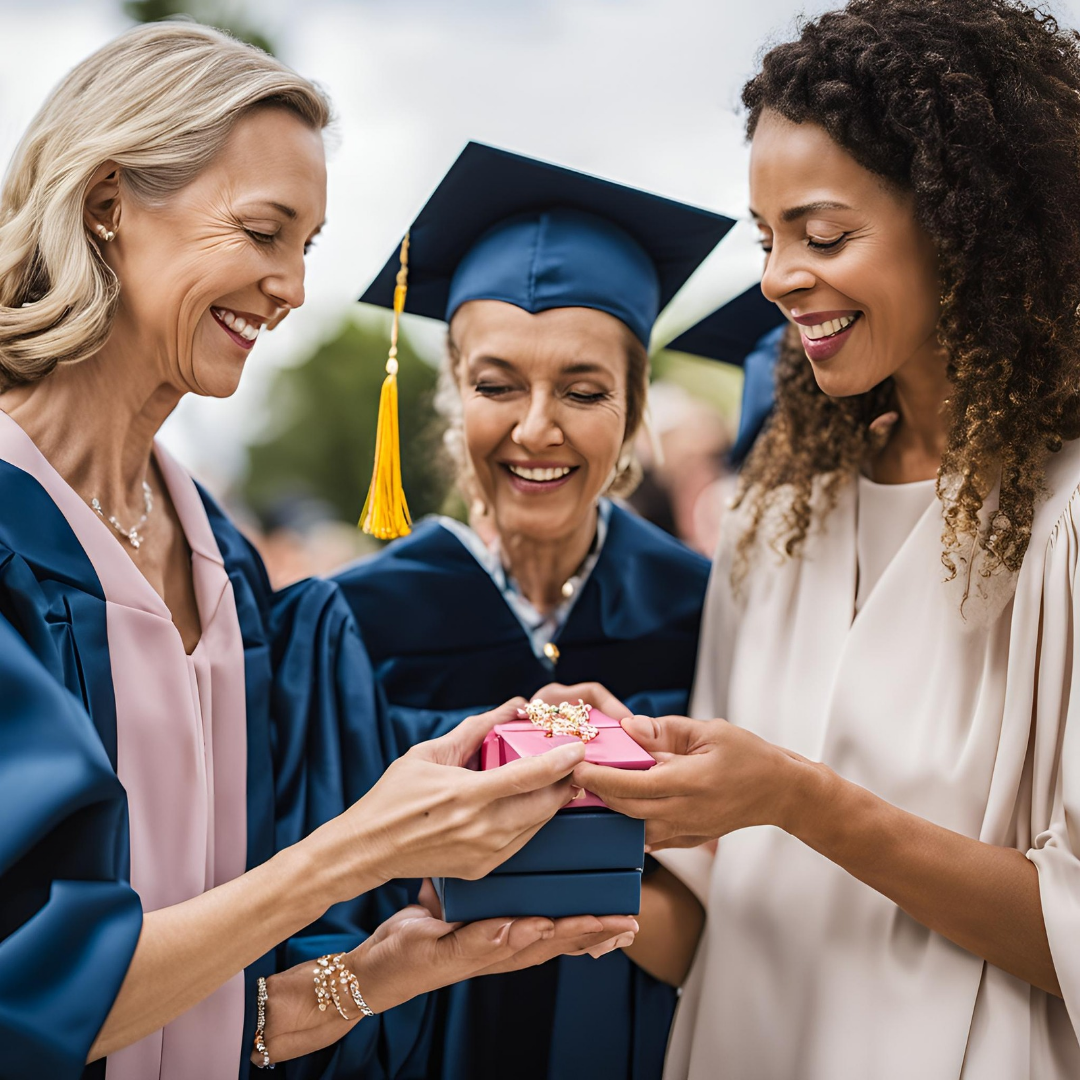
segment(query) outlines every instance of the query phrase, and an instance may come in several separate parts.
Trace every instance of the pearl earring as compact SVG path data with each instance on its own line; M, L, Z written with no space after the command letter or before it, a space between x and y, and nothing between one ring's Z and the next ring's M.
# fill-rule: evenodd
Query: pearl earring
M102 223L96 226L95 232L106 242L111 242L115 237L116 233L108 229Z

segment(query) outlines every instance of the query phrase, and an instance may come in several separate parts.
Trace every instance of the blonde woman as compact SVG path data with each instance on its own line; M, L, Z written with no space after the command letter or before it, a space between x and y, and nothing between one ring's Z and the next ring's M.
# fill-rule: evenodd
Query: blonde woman
M127 33L77 67L46 102L15 155L0 201L0 680L0 1073L23 1076L101 1076L116 1077L232 1078L248 1055L259 1066L308 1054L289 1075L420 1073L425 1012L400 1005L419 993L479 972L508 970L568 951L601 951L633 936L633 919L496 920L455 929L416 905L396 913L352 900L392 876L480 875L515 850L571 796L567 775L581 755L575 747L491 776L460 769L500 713L469 719L444 739L418 747L378 779L384 763L368 665L351 618L332 585L311 582L273 596L257 558L217 507L153 440L158 427L185 393L232 394L263 327L275 325L304 300L304 255L324 216L326 100L316 88L262 53L200 26L150 26Z

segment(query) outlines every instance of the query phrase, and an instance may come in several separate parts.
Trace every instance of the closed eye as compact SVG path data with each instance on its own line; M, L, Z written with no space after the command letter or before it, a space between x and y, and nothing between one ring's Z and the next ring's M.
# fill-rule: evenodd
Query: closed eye
M846 239L847 235L845 232L833 239L829 240L816 239L811 237L807 239L807 244L811 249L821 251L827 251L835 249Z
M478 393L487 397L497 397L510 391L512 388L506 385L481 383L475 385L474 389Z

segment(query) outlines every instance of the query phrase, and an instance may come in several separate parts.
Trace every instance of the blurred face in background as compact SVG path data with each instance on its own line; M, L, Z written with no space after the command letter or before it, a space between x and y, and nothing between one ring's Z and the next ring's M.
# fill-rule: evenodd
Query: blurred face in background
M612 315L588 308L558 308L534 314L499 300L473 300L461 306L451 321L450 332L462 402L465 446L481 494L499 533L552 542L592 522L592 510L613 477L626 438L627 410L628 329Z

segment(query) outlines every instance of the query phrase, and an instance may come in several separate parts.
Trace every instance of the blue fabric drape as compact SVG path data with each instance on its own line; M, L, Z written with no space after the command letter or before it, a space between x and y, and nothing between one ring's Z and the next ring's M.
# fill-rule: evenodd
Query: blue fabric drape
M601 681L635 711L655 716L686 711L709 563L657 529L615 506L598 561L555 641L561 654L554 677L538 660L526 634L487 572L452 533L434 521L422 522L411 536L346 569L335 578L361 626L383 702L385 751L397 755L418 741L443 733L462 718L519 694L529 696L546 682ZM512 1075L519 1080L656 1080L660 1075L676 995L617 951L602 958L564 957L536 969L476 979L436 993L430 1076L444 1080L481 1080Z
M0 689L0 1063L0 1077L103 1078L105 1061L82 1065L123 981L141 929L141 903L128 884L127 800L116 775L116 722L102 589L91 564L56 506L35 479L4 461L0 466ZM373 784L393 754L376 706L372 672L351 614L333 585L313 580L273 594L258 557L209 497L203 498L234 589L244 645L248 732L248 866L254 866L342 811ZM353 1077L424 1077L431 1029L430 1003L423 998L373 1020L366 1020L335 1047L278 1068L275 1076L308 1080ZM255 978L328 951L351 949L380 922L410 900L407 885L398 885L329 910L323 919L250 966L245 1048L251 1046ZM245 1049L237 1075L255 1075Z

